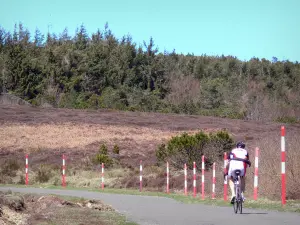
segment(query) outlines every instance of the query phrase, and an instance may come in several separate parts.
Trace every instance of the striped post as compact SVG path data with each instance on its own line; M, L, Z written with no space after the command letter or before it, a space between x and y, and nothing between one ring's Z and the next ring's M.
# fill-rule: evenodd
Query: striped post
M216 170L215 172L216 168L216 164L214 161L213 166L213 171L212 186L212 199L215 199L215 192L216 178Z
M184 194L187 195L187 167L185 163L184 166Z
M26 160L25 169L25 184L28 185L29 178L28 177L28 156L26 153L26 158L25 162Z
M169 195L169 164L167 161L167 172L166 170L167 174L167 184L166 191Z
M140 160L140 193L142 190L142 160Z
M227 201L227 192L228 194L227 187L227 176L225 176L224 179L224 201ZM227 162L227 154L225 151L224 156L224 174L228 173L227 172L226 166Z
M101 174L102 178L101 176L102 180L101 182L102 190L104 190L104 163L102 163L102 176Z
M63 162L62 169L62 186L65 187L66 186L65 173L66 166L65 163L65 155L63 154L62 158Z
M281 128L281 168L282 186L282 195L281 193L282 201L282 205L285 205L286 203L286 184L285 167L285 128L283 125Z
M255 152L255 167L254 182L254 200L257 200L258 188L258 159L259 149L260 148L256 147Z
M202 159L202 199L203 201L205 197L204 190L205 187L204 184L205 186L204 182L204 178L205 164L205 159L203 154Z
M193 162L193 197L196 197L196 164L197 163Z

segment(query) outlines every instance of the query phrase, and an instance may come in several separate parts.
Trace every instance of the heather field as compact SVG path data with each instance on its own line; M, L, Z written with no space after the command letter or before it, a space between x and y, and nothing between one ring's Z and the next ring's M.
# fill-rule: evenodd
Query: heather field
M2 183L22 183L24 179L23 169L25 154L29 154L30 170L31 176L30 183L45 183L53 185L60 185L61 155L65 154L67 158L67 181L69 185L80 187L99 187L100 177L100 167L93 163L93 159L102 144L107 145L109 154L119 162L112 167L107 169L106 180L106 186L113 188L138 188L139 162L143 161L144 169L144 185L146 189L158 191L165 191L165 169L163 165L158 166L155 151L161 143L166 143L171 137L182 134L183 132L194 133L200 130L207 132L222 130L227 130L235 140L245 140L250 153L250 158L254 163L254 147L260 147L259 193L261 196L278 199L280 192L280 131L281 123L259 122L211 117L170 114L127 112L108 110L85 110L42 108L23 106L0 105L0 150L2 166L13 159L17 161L17 165L10 165L16 169L15 178L2 175ZM291 125L285 124L287 132L287 178L288 183L287 198L299 198L298 190L299 184L297 178L300 170L298 149L299 145L300 125ZM183 172L171 168L170 187L172 192L181 192L183 187ZM222 197L222 161L218 161L217 166L217 195ZM248 194L251 195L253 186L253 175L254 167L248 169ZM211 171L206 171L207 180L206 187L209 196L211 183ZM51 172L45 182L39 178L44 170ZM111 152L115 145L119 147L120 152L117 156ZM191 179L192 173L189 173L189 188L192 184Z

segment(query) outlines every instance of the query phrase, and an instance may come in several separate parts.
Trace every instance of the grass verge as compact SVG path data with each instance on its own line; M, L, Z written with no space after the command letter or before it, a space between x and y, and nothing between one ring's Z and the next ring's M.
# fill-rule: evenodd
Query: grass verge
M123 215L116 212L94 211L93 213L94 215L95 224L102 224L123 225L137 225L137 223L129 221L127 221L126 216ZM81 203L85 201L86 201L86 199L81 197L68 196L54 195L52 195L71 202ZM79 217L84 218L85 218L85 221L83 222L87 223L86 218L87 215L82 213L80 210L79 212ZM87 224L91 224L92 221L88 221L89 223ZM78 222L79 221L76 221L76 225ZM62 215L65 215L63 212ZM78 213L78 212L74 212L77 213Z
M143 196L152 196L165 197L170 198L183 203L190 204L204 204L217 206L228 207L233 207L229 202L226 202L222 199L211 199L208 197L203 201L199 195L195 198L191 195L186 196L182 194L171 193L169 194L161 192L144 191L140 192L139 190L129 189L113 189L105 188L104 190L92 188L79 188L69 187L63 188L59 186L43 185L29 185L28 187L52 189L78 190L96 192L112 194L140 195ZM245 208L260 209L276 211L287 212L293 212L300 213L300 200L287 200L286 206L282 206L280 201L273 201L266 199L261 198L257 200L246 200L244 206ZM23 185L13 185L14 187L18 187L23 188L27 186ZM11 185L5 185L1 184L0 186L13 186Z
M81 224L91 224L112 225L137 225L136 223L127 221L125 216L119 214L115 212L101 212L94 210L85 209L79 208L61 208L52 212L52 214L51 218L48 218L47 221L39 222L39 224L47 225L58 224L70 225ZM68 215L67 217L65 216Z
M7 191L1 192L0 200L1 204L0 210L1 208L0 224L26 224L30 224L51 225L55 224L74 225L88 224L109 225L136 225L138 224L127 220L125 215L123 215L115 211L112 207L107 205L101 201L91 201L84 198L50 194L46 196L39 194L27 193L29 194Z

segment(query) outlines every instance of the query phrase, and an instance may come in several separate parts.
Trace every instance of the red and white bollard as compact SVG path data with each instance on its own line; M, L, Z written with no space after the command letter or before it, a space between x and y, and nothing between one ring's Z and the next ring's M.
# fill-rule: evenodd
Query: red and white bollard
M140 193L142 190L142 160L140 160Z
M196 164L197 163L193 162L193 197L196 197Z
M184 194L187 195L187 167L185 163L184 166Z
M228 194L227 185L227 176L225 176L224 179L224 194L223 198L224 196L224 201L227 201L227 192ZM228 173L227 172L226 166L227 164L227 154L225 151L224 156L224 174Z
M65 155L63 154L62 158L63 162L62 169L62 186L65 187L66 186L65 173L66 166L65 161Z
M212 199L215 199L215 192L216 178L216 170L215 172L216 168L216 164L214 161L213 166L213 171L212 186Z
M202 159L202 200L204 200L205 196L204 190L205 186L204 187L205 183L204 184L205 180L203 179L205 179L204 175L205 171L205 158L203 154Z
M102 174L101 172L101 179L102 177L101 182L102 190L104 190L104 163L102 163L102 172L101 170Z
M285 152L285 128L283 125L281 128L281 168L282 186L282 205L285 205L286 203L286 184L285 167L285 157L286 159Z
M260 148L256 147L255 152L255 166L254 181L254 200L257 200L258 188L258 159L259 149Z
M169 195L169 164L167 161L167 169L166 167L167 172L166 170L167 174L166 173L167 176L167 184L166 191Z
M26 158L25 162L26 160L25 167L25 184L28 185L29 178L28 177L28 156L26 153Z

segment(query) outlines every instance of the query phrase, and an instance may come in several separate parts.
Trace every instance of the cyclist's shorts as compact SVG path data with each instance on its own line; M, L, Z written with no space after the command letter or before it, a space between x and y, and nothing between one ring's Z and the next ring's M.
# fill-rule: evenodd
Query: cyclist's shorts
M244 167L240 168L236 168L232 167L234 168L229 167L228 176L236 177L235 176L234 170L235 171L236 170L240 170L241 172L240 176L245 176L245 171Z

